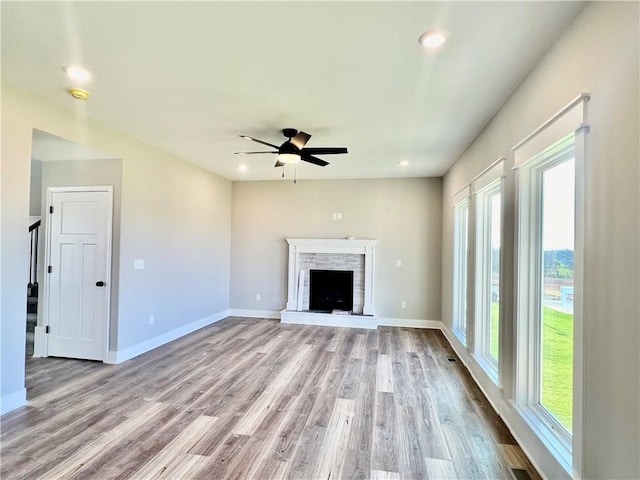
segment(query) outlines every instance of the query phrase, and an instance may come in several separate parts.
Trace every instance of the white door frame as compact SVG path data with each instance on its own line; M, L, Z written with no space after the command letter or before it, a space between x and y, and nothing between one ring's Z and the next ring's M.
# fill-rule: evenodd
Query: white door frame
M106 282L107 289L106 310L106 321L104 327L104 336L103 355L102 362L106 361L110 342L110 319L111 283L112 239L113 209L113 186L73 186L71 187L47 187L47 198L46 209L44 213L47 217L45 224L45 266L50 265L51 253L51 239L50 210L54 193L77 192L106 192L108 196L109 208L109 214L107 222L107 245L106 249L107 253ZM43 325L40 331L41 335L35 335L36 339L40 336L42 348L40 349L34 346L34 351L39 351L39 356L48 357L48 337L45 333L45 329L49 326L49 316L50 278L45 270L44 274L43 315Z

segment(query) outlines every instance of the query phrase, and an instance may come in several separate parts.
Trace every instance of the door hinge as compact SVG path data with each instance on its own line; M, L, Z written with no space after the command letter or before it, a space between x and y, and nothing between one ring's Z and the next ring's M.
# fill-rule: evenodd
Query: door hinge
M50 332L50 328L47 324L47 326L45 326L45 334L49 334Z
M52 273L52 267L50 264L47 268L47 272L50 273Z
M54 207L52 206L50 206L49 211L50 214L53 214L54 210Z

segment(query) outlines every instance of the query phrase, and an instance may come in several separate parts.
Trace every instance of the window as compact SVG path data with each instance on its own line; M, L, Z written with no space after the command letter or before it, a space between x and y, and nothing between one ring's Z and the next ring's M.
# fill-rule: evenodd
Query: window
M476 358L497 384L500 342L500 275L501 253L502 213L502 181L499 177L476 191L476 271L475 298L475 313L476 332L474 349Z
M570 474L580 477L582 458L581 444L582 436L581 410L582 406L582 302L583 241L581 233L584 225L583 168L586 135L588 128L583 102L589 99L585 93L514 148L518 195L517 232L518 236L516 310L516 379L515 404L523 417Z
M454 204L454 263L453 270L454 274L453 283L453 331L462 343L466 345L467 327L467 292L468 270L468 253L469 207L468 186L453 200L463 197Z
M476 177L473 182L475 226L474 237L474 289L473 293L474 305L473 311L474 335L472 350L476 361L484 369L495 384L499 386L500 331L500 282L501 256L503 183L505 163L505 157L501 157Z
M536 328L539 363L537 377L539 383L537 401L547 412L569 432L572 432L573 362L573 291L574 258L575 162L572 149L568 149L565 155L561 155L558 162L545 162L536 169L540 191L541 214L540 221L540 239L541 246L538 251L542 285L538 296L535 300L537 305Z

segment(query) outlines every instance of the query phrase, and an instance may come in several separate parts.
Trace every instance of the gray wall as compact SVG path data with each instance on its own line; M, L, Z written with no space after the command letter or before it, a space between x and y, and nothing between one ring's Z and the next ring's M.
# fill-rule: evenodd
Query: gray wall
M121 265L119 307L118 350L133 346L154 337L227 310L229 301L231 202L231 182L220 178L201 168L169 158L157 156L145 158L139 157L123 163L123 178L121 242ZM145 260L144 270L133 270L135 259ZM155 325L149 325L149 314L155 314Z
M589 134L586 168L586 258L584 338L584 435L583 440L584 478L640 478L640 428L639 325L640 311L638 286L640 282L639 213L640 202L639 121L639 3L597 2L587 6L561 39L531 73L445 177L443 195L443 321L451 328L452 322L453 195L496 158L506 154L509 166L514 164L510 148L582 92L590 92L592 96L588 105L591 130ZM507 368L503 380L504 392L502 398L493 398L495 404L504 406L503 414L510 422L549 478L563 475L530 435L508 402L513 396L514 381L512 288L506 291L503 300L508 308L502 321L507 329L506 348ZM513 286L514 214L515 176L509 168L506 180L508 204L505 230L505 283Z
M197 321L225 312L228 308L231 216L231 183L189 163L87 119L80 123L73 112L33 96L9 85L2 84L2 163L1 276L2 316L0 326L1 397L3 402L24 399L25 320L29 238L28 227L32 132L35 128L112 155L121 160L119 291L117 301L117 336L115 345L118 350L141 344L172 330L179 329ZM146 269L133 271L133 259L145 259ZM156 323L149 326L149 316L156 314Z
M348 236L377 239L374 294L376 314L383 317L428 320L440 320L441 272L441 178L414 178L409 179L331 180L304 181L234 182L232 207L231 308L279 311L285 307L287 296L287 238L344 238ZM342 212L342 220L333 220L333 212ZM400 309L400 301L407 301L407 309ZM395 265L398 258L403 262L400 268ZM256 302L256 294L261 294L261 300Z
M113 203L112 256L111 279L110 292L111 296L110 311L110 349L115 349L115 340L117 336L118 307L120 243L121 202L122 174L122 161L117 159L99 160L53 161L39 162L41 178L39 199L41 204L40 211L47 212L47 188L52 187L93 186L113 186ZM40 247L39 270L39 284L44 286L44 279L45 249ZM49 215L42 215L41 236L43 248L48 227ZM45 295L40 295L38 309L39 315L38 324L43 324L41 315L44 310L43 299ZM31 195L33 200L34 193L32 191Z
M26 287L28 279L29 240L28 229L30 170L31 132L19 118L12 118L10 102L2 91L1 125L2 136L0 162L1 176L0 201L1 205L0 236L0 302L1 306L0 329L0 404L3 412L26 401L25 379L26 295Z
M30 185L30 197L29 216L41 216L41 199L42 177L42 162L37 160L32 159L31 162Z

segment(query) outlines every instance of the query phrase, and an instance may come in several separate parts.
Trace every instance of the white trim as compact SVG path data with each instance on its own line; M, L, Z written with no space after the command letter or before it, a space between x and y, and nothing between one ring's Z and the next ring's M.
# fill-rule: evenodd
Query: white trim
M377 325L380 326L385 326L400 327L411 328L434 329L442 330L444 324L439 320L413 319L381 317L376 317Z
M583 92L571 101L539 126L513 147L512 147L511 151L515 152L517 150L558 120L563 117L576 106L580 104L583 106L590 100L590 93L586 92ZM575 129L575 122L574 127Z
M550 121L545 124L517 146L515 157L517 165L517 193L518 203L517 216L516 309L516 382L514 406L520 417L566 471L575 478L581 478L583 467L583 360L584 312L582 302L584 297L583 282L584 255L586 239L584 235L584 169L586 150L586 135L589 131L586 115L586 102L590 97L582 95L571 103ZM566 431L562 424L539 404L538 378L540 365L539 352L539 324L542 320L539 303L534 299L541 299L540 284L541 276L539 258L541 254L542 210L542 174L556 165L572 158L575 162L574 264L573 359L573 403L572 434Z
M584 341L588 315L584 307L585 290L584 285L586 251L588 251L588 239L586 235L586 197L585 193L586 179L586 166L588 165L587 136L589 128L581 128L576 129L575 136L574 152L575 164L575 208L574 212L575 226L575 231L582 234L575 235L574 241L574 291L580 300L574 303L574 319L573 332L574 338L573 353L574 357L573 404L573 422L572 471L574 478L579 479L583 477L584 465L583 450L585 415L584 400L584 366L585 362ZM579 258L580 262L576 264L575 258Z
M470 241L471 197L461 197L457 203L453 205L454 217L453 259L452 312L453 315L452 322L453 331L463 344L467 345L467 341L469 322L469 297ZM466 218L462 218L462 213L466 214ZM470 193L470 186L466 193Z
M295 311L284 310L280 312L281 316L281 323L286 324L297 324L339 327L352 328L375 329L378 327L374 317L362 315L342 315L326 313L321 313L305 311L301 312Z
M505 169L506 157L504 156L499 157L485 168L472 179L473 192L476 192L496 179L505 176Z
M476 370L470 367L475 361L468 351L451 330L443 324L442 332L465 368L466 368L476 385L481 391L497 415L501 417L509 431L537 471L545 478L566 478L566 471L554 456L548 450L526 421L512 402L501 399L492 399L484 385L478 378ZM500 403L500 408L497 407L496 402Z
M447 340L454 351L464 365L469 370L468 366L469 358L469 352L468 348L464 345L454 331L453 331L445 324L441 321L441 330L447 339Z
M54 193L77 192L106 192L108 196L108 202L109 214L107 220L107 244L106 246L107 260L105 275L105 282L107 286L107 297L105 301L106 315L106 319L104 327L102 361L106 363L110 354L109 347L110 343L111 307L112 292L111 287L112 256L113 218L114 214L113 209L114 204L113 191L113 186L107 185L101 186L77 186L47 187L47 201L45 213L46 218L45 225L45 243L44 247L45 255L45 261L44 265L50 265L51 251L51 224L49 214L50 207L52 206L52 198ZM43 301L41 304L43 308L42 319L43 317L43 327L49 326L49 308L50 286L49 276L45 272L43 280ZM39 348L39 354L44 357L48 356L48 337L46 334L43 342ZM35 339L34 341L34 351L35 349Z
M489 169L487 169L477 183L482 187L477 187L474 181L475 200L474 243L474 258L473 323L472 328L474 341L471 350L476 358L476 364L480 365L498 388L502 381L500 364L501 360L503 321L503 308L499 308L498 358L494 358L491 354L493 273L493 251L492 240L494 213L490 204L495 195L500 195L500 210L498 214L498 220L500 224L499 279L498 287L500 299L501 287L504 282L503 270L504 260L503 256L504 248L503 242L505 201L504 194L504 159L500 159ZM503 306L501 301L499 307Z
M458 191L452 196L452 203L455 205L459 203L465 199L469 199L471 195L471 184L467 184Z
M242 317L253 318L280 319L280 311L264 310L242 309L229 309L229 316Z
M121 363L145 353L191 333L195 331L210 325L229 316L229 310L224 310L173 330L122 350L108 352L105 363L113 364L117 364Z
M288 295L286 307L286 311L295 311L298 307L298 290L300 270L300 255L304 253L331 253L364 255L364 286L363 315L375 315L374 300L374 267L375 247L378 241L374 239L348 239L286 238L289 247L288 256Z
M47 340L44 326L36 326L34 333L34 350L33 357L47 357Z
M344 315L304 311L304 312L285 310L280 311L281 323L288 324L297 324L353 328L376 329L381 326L433 329L442 329L442 322L438 320L412 319L384 317L377 317L362 315Z
M0 415L4 415L4 414L26 405L27 405L26 388L21 389L8 395L6 395L0 398Z

